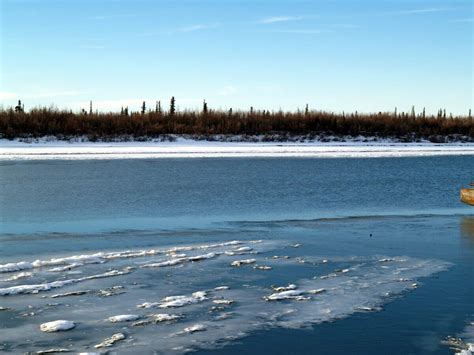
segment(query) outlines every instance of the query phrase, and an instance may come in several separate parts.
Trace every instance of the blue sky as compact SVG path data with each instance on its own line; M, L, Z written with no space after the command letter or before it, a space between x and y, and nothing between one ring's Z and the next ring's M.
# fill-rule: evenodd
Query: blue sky
M212 108L250 108L296 110L307 103L314 109L337 111L391 111L395 106L408 112L413 104L420 111L424 105L430 113L445 106L448 112L467 113L473 102L473 0L323 0L304 1L274 0L270 1L212 0L105 1L101 0L1 0L0 105L9 106L22 99L27 107L53 104L74 109L88 106L89 99L99 110L118 110L125 104L136 111L143 99L153 106L156 99L166 103L173 94L180 109L200 107L204 97Z

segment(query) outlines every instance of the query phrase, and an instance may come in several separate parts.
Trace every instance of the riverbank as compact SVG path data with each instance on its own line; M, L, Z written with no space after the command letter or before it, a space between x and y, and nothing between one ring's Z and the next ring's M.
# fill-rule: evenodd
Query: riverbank
M392 157L464 155L474 155L474 143L459 143L437 144L427 142L411 143L403 143L390 140L377 140L365 138L323 141L317 140L303 140L295 142L265 142L261 140L253 142L196 140L179 137L173 137L172 141L153 140L147 141L99 142L92 142L85 140L76 140L64 141L48 138L25 141L17 140L0 140L0 160L39 160L62 159L70 160L97 159L131 159L164 158L207 158L218 157L222 158L243 157L298 157L307 158Z

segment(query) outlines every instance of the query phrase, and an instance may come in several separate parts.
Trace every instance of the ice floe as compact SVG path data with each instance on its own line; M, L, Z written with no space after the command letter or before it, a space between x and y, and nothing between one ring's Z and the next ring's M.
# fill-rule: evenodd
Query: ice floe
M208 253L206 254L187 257L183 257L175 258L168 260L156 263L152 263L143 265L142 267L147 268L173 266L186 263L189 262L195 262L214 258L219 254L213 253Z
M159 314L154 314L150 316L153 318L154 322L159 323L163 322L179 320L183 316L173 314L161 313L157 313Z
M474 355L474 321L470 321L462 333L459 337L450 336L446 337L446 339L442 341L442 343L448 345L451 349L455 351L456 355Z
M207 330L207 326L206 326L202 324L196 324L189 327L184 328L183 332L186 333L192 333L199 332Z
M33 280L49 280L35 285L18 285L0 289L0 295L30 294L21 298L10 297L1 299L9 306L13 305L15 317L27 312L41 323L43 317L62 319L74 315L74 320L81 325L81 336L72 352L94 346L98 349L116 345L116 352L133 351L135 346L148 350L155 349L168 353L175 349L179 352L219 346L247 335L254 331L274 327L297 328L347 317L357 312L376 312L395 295L410 291L415 292L412 283L421 283L419 279L447 269L449 264L440 261L378 256L374 257L330 256L331 264L322 266L321 261L326 257L306 255L301 258L317 267L308 267L295 262L295 255L288 262L286 257L270 258L281 248L288 248L287 240L275 245L272 241L230 241L232 242L186 245L131 251L89 254L102 257L96 265L84 264L84 274L93 274L77 278L69 278L67 268L50 273L47 269L35 271ZM185 263L199 262L196 267L142 268L143 265L161 263L168 260L181 260ZM225 251L241 253L261 252L251 259L233 260L234 266L254 265L247 268L229 268L232 258ZM1 336L10 342L21 337L18 327L11 327ZM68 292L47 295L35 294L64 286L72 287ZM100 329L126 328L126 334L117 333L104 340L103 338L113 333L103 333ZM68 302L49 308L44 305L53 298L62 298ZM12 350L38 350L37 345L23 343ZM42 347L69 347L70 342L42 343ZM276 271L256 272L251 268L275 267ZM334 271L331 277L320 278L330 266ZM24 300L33 307L17 309L17 305ZM300 273L286 273L285 267L299 268ZM95 280L80 290L78 283ZM99 297L119 294L126 291L126 295L110 298ZM118 279L104 279L120 275L120 285L114 285ZM166 313L147 313L148 309L156 309ZM71 261L58 267L73 265ZM115 344L126 337L126 342ZM183 314L171 314L180 310ZM132 311L134 306L141 310ZM49 311L42 314L43 308ZM305 241L303 249L309 244ZM143 256L143 259L131 260Z
M108 320L108 321L112 323L125 322L135 321L141 318L139 315L129 314L124 314L122 315L118 315L109 317Z
M67 331L72 329L75 328L76 324L72 321L64 320L57 320L55 321L47 322L40 325L40 330L44 332L52 332Z
M30 272L20 272L20 273L12 275L9 277L2 280L3 281L14 281L19 279L26 278L32 276L32 273Z
M241 265L245 265L254 264L256 261L256 259L244 259L242 260L236 260L231 263L231 266L238 267L243 266Z
M115 333L110 337L105 339L105 340L98 344L94 346L95 348L100 349L98 348L110 347L114 345L115 343L124 339L125 339L125 335L122 333Z
M214 304L223 305L230 305L235 302L234 301L229 299L215 299L212 301Z
M252 267L257 270L263 270L265 271L272 270L272 267L271 266L263 265L259 265Z
M0 296L4 296L20 294L27 294L36 293L62 287L68 285L74 284L85 281L90 280L124 275L131 272L131 268L125 268L122 270L112 270L101 274L93 275L75 279L63 280L31 285L21 285L4 288L0 288Z
M219 287L215 287L214 290L217 291L222 291L227 290L230 288L227 286L217 286Z
M36 354L47 354L62 353L71 352L71 350L70 349L62 348L50 348L52 349L41 350L36 352Z
M90 290L85 290L81 291L75 291L63 293L51 295L50 297L53 298L67 297L74 296L79 296L84 295L91 292Z
M48 271L58 272L85 265L90 264L104 263L112 260L121 259L137 258L176 253L183 251L204 250L218 248L222 248L230 246L239 246L244 242L235 240L233 241L218 243L181 246L164 249L131 250L112 252L100 252L91 254L75 255L71 256L54 258L47 260L36 260L31 262L23 261L15 262L4 264L0 264L0 273L12 272L52 266L59 266ZM205 255L191 257L185 261L196 261L214 257L211 253ZM255 243L259 241L249 241L249 243Z

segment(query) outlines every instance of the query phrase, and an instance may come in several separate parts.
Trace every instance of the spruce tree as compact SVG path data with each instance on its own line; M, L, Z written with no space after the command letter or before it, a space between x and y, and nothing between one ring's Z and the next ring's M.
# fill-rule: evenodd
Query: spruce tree
M174 96L173 96L170 101L170 109L169 113L171 117L172 116L174 115L176 111L175 104L175 100Z

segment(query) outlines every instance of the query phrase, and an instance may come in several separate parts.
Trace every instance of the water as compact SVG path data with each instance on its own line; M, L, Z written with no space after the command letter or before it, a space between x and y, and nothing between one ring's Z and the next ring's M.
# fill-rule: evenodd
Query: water
M62 347L78 351L92 351L94 345L120 331L127 337L110 348L122 352L182 352L188 349L206 353L348 353L407 353L451 354L451 350L440 342L447 336L462 334L469 321L474 320L473 284L474 266L474 218L472 208L459 202L459 188L473 178L473 156L454 157L347 159L192 159L2 162L0 166L0 203L1 209L0 264L42 260L43 266L0 274L0 290L20 285L48 284L53 281L75 280L72 284L37 293L0 295L0 306L11 309L0 313L0 350L12 352L34 351ZM133 326L129 323L109 323L106 318L120 314L135 314L148 321L152 313L170 313L182 316L178 322ZM264 301L272 292L271 285L285 286L293 282L308 300ZM100 260L83 259L84 265L71 265L78 260L69 259L56 265L44 265L52 258L128 250L147 250L147 255L101 254ZM193 303L177 308L136 308L142 302L158 302L166 296L186 295ZM40 323L67 318L77 323L75 330L59 333L41 333ZM179 264L163 267L142 267L146 265L181 258ZM201 323L207 330L190 334L182 333L184 328ZM240 259L255 259L255 263L237 268L229 264ZM73 291L89 291L83 295L54 298L50 296ZM223 298L235 301L231 306L217 306L212 300ZM83 279L112 271L124 272L117 276ZM171 255L170 249L178 246L185 250L186 256ZM197 291L206 291L206 300L197 300L190 295ZM214 256L195 262L185 258L210 254ZM5 281L9 276L31 272L21 279ZM225 255L242 247L248 248L239 255ZM253 269L254 265L271 266L271 270ZM229 290L215 291L215 286L229 285ZM318 295L308 292L320 288L326 289ZM67 265L71 270L49 271ZM223 244L237 239L240 244ZM99 290L113 293L106 297ZM273 255L290 257L274 259Z

